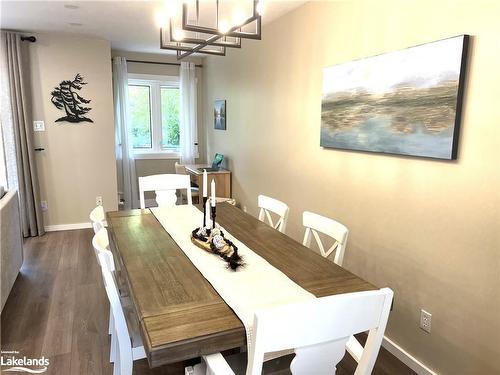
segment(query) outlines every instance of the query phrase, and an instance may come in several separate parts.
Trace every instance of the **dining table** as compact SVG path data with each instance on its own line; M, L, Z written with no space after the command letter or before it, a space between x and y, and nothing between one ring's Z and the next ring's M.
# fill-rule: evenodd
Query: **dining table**
M191 262L149 209L137 209L106 213L111 250L121 277L126 286L150 368L175 363L226 350L241 348L247 344L244 325L211 285ZM357 276L247 213L228 203L217 204L217 223L261 257L301 287L317 297L378 289L373 285ZM274 285L269 285L271 292Z

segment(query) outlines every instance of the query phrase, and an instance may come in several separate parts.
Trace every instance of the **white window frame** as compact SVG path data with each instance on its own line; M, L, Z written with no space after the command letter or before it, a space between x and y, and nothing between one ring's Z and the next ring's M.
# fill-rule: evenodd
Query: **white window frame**
M150 86L150 92L151 127L151 149L141 149L137 148L133 149L135 159L177 159L181 156L179 148L172 148L162 149L162 142L161 109L161 87L174 87L179 89L179 77L175 76L166 76L143 74L128 74L128 85L135 85ZM178 131L182 132L181 127Z

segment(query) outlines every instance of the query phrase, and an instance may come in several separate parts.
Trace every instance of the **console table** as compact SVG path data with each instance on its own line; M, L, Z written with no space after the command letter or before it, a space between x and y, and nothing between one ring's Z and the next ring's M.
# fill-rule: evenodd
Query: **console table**
M231 198L231 172L225 169L221 169L216 171L207 171L207 181L209 185L214 178L216 185L216 196L223 198ZM192 165L185 165L186 171L190 176L191 181L196 184L199 188L200 194L203 190L203 170L200 170L200 168L211 168L211 165L203 164L194 164ZM210 194L210 189L208 189L208 193Z

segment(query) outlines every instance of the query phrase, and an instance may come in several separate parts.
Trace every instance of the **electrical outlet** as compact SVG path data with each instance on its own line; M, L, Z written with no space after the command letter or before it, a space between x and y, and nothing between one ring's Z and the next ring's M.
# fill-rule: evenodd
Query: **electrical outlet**
M420 322L420 328L425 331L429 333L431 333L431 326L432 314L422 309L421 311Z
M101 206L103 205L103 201L102 196L97 196L96 199L96 205Z
M47 211L48 209L48 205L47 201L41 201L40 203L42 211Z

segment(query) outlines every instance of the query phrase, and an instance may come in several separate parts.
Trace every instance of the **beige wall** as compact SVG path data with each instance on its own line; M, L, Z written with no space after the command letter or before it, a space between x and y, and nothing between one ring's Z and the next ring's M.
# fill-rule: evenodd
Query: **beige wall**
M175 173L175 163L179 159L161 159L143 160L136 160L136 172L137 176L145 176L154 174L169 173ZM129 62L127 66L129 73L158 75L175 76L179 76L179 66L137 63ZM205 131L203 127L203 115L202 80L203 72L202 68L196 68L196 75L198 82L198 144L200 158L195 161L199 163L205 162L205 156L206 152L205 145ZM127 60L179 63L175 56L140 53L112 50L112 56L119 56L127 58ZM196 64L202 64L202 59L197 57L188 59Z
M497 102L500 95L500 22L500 2L470 1L341 1L309 3L264 27L262 41L243 41L242 50L229 50L226 58L210 57L204 61L204 97L208 155L218 151L226 155L233 174L233 193L238 202L256 216L256 196L261 192L287 202L291 209L288 234L299 241L302 237L301 214L305 209L338 219L350 229L345 265L347 269L381 287L389 286L395 290L395 301L386 335L437 372L448 374L491 374L500 372L500 293L499 195L500 189L500 108ZM453 36L464 33L472 35L462 128L458 160L451 162L408 157L323 149L319 145L322 67ZM213 100L227 99L227 131L213 130ZM432 333L428 334L418 328L421 307L433 314Z
M45 151L37 154L41 193L41 199L47 201L49 209L44 215L45 225L69 224L87 222L90 210L95 206L96 196L102 196L105 210L117 210L116 166L114 151L114 124L111 76L110 43L104 40L67 36L63 34L38 34L36 43L30 45L30 58L33 106L33 120L44 120L46 132L34 134L37 146L45 147ZM87 115L95 122L74 124L66 122L54 122L58 118L64 116L64 111L57 109L51 102L51 91L63 80L73 79L76 73L80 73L88 84L79 92L84 98L92 100L89 105L92 109Z

